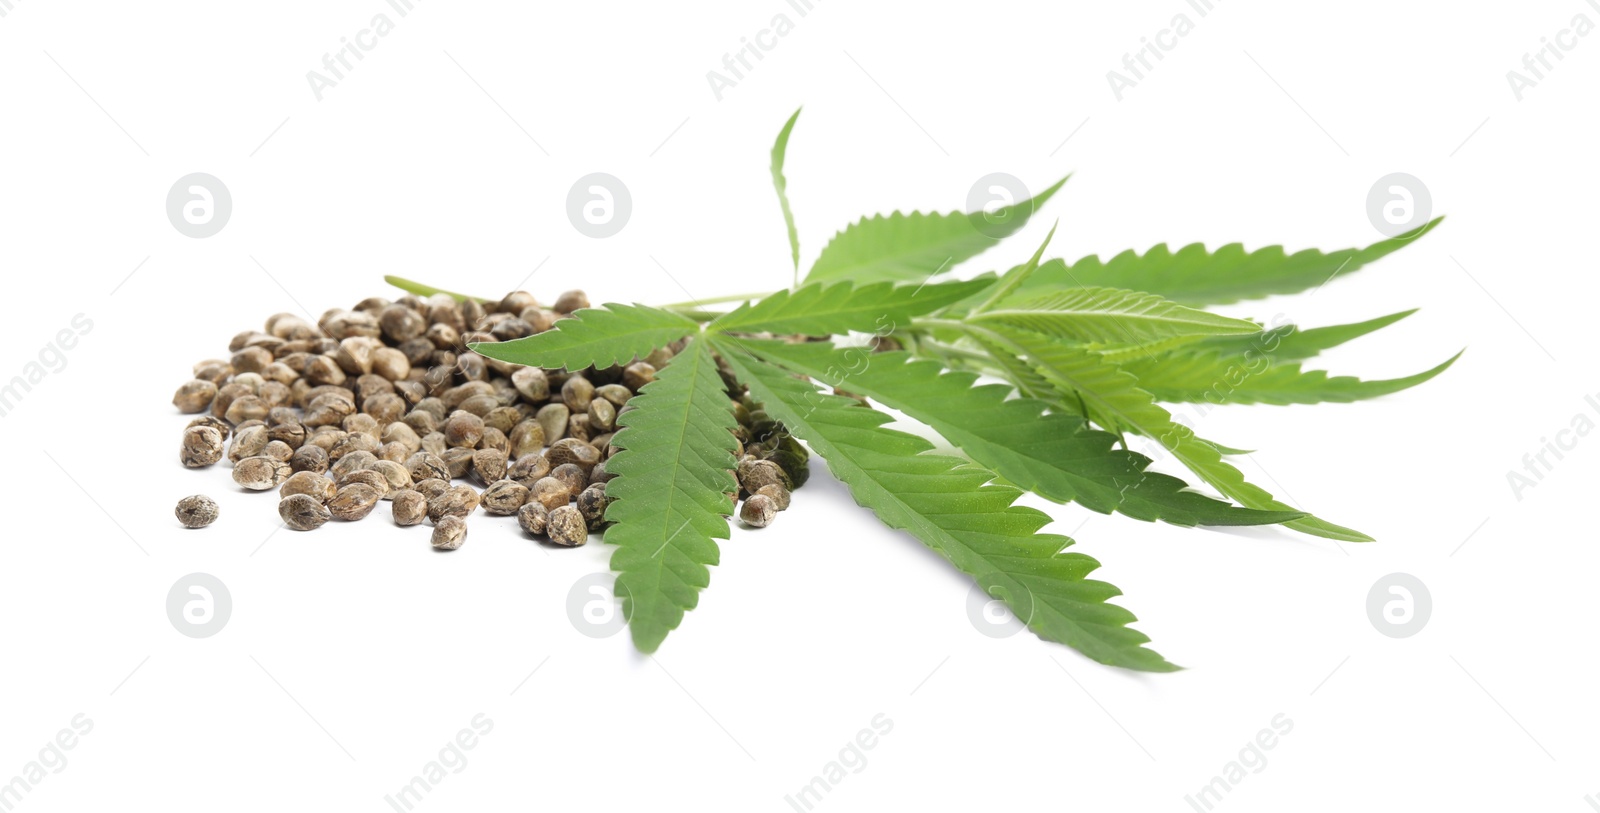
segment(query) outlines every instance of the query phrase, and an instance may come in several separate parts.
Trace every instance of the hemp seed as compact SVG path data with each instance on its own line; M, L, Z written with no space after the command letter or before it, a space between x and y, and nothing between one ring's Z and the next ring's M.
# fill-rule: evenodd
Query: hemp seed
M384 499L393 499L395 493L410 488L412 484L412 479L406 468L401 464L392 460L386 460L380 459L371 464L368 470L372 471L382 477L386 483L387 493Z
M206 380L196 379L188 382L179 387L173 398L172 403L183 413L191 414L204 412L210 405L217 394L218 388L216 384Z
M590 307L590 301L583 290L570 290L561 294L551 306L551 310L561 314L569 314L577 310Z
M791 492L779 484L769 484L759 488L755 494L767 497L772 500L776 508L780 512L788 509L791 503Z
M587 486L588 477L582 468L571 463L567 463L555 467L548 476L563 483L571 494L576 495Z
M576 503L577 508L582 515L589 531L599 531L605 525L605 511L612 501L607 495L604 483L588 487L579 494Z
M529 490L526 486L511 480L499 480L491 484L481 495L481 506L487 514L506 516L514 515L527 502Z
M294 452L290 459L291 470L295 472L311 472L319 474L327 472L329 467L329 456L323 448L313 445L303 445Z
M176 504L175 515L179 522L187 528L195 529L207 527L219 517L219 508L216 502L210 498L202 495L194 495L182 499Z
M451 487L447 480L435 478L430 478L416 482L412 488L430 500L447 492Z
M569 504L574 493L566 483L553 477L547 476L535 482L530 490L529 501L541 503L547 510L552 511Z
M542 407L536 412L535 419L542 427L547 444L553 444L566 437L570 416L570 410L562 403L551 403Z
M574 464L587 473L600 461L600 452L588 443L574 438L565 438L552 444L544 455L553 467L565 464Z
M284 499L299 494L308 495L323 503L332 499L338 492L334 482L321 474L308 471L300 471L291 475L279 489L280 498Z
M293 494L280 500L278 511L281 519L291 530L304 531L313 530L322 526L333 516L331 510L318 499L308 494Z
M345 521L357 521L364 518L373 511L381 498L380 492L368 483L352 482L338 489L335 497L327 505L333 517Z
M754 494L766 485L780 485L787 489L791 484L788 476L778 464L767 460L762 460L747 456L738 463L737 476L739 484L746 493Z
M477 447L483 437L484 423L480 417L469 412L456 411L444 423L442 429L449 446L470 449Z
M287 480L291 472L288 463L264 456L255 456L242 459L234 467L232 477L237 484L246 489L256 491L264 491L278 487Z
M746 524L755 528L764 528L769 526L773 521L778 511L776 504L769 496L758 494L750 497L744 501L740 511L740 518Z
M519 508L517 512L517 519L520 526L524 531L532 535L542 535L547 531L549 512L541 502L529 501Z
M421 523L426 516L428 499L420 492L408 489L395 494L392 501L393 521L398 525L406 527L413 526Z
M180 460L185 467L198 468L213 465L222 458L224 449L223 436L216 428L203 426L192 426L185 430L180 451Z
M359 483L369 485L378 495L380 500L387 498L390 490L390 485L384 475L373 469L363 469L347 473L336 482L337 488L342 489L350 485Z
M469 486L457 485L442 494L429 500L427 514L429 519L437 523L443 518L451 516L462 517L469 515L479 507L481 500L480 494Z
M588 528L584 518L577 508L567 505L563 505L549 512L547 523L547 529L550 541L558 545L570 547L580 546L588 542Z
M548 379L543 369L535 367L525 367L515 371L511 377L512 382L517 391L530 403L537 404L548 400L550 396L550 391Z
M443 517L436 521L431 537L431 544L436 550L447 551L457 550L464 544L467 533L467 526L464 518L455 514Z
M472 473L483 485L488 486L506 478L507 470L507 455L502 451L495 449L479 449L472 455Z
M593 431L608 432L615 428L616 408L611 402L602 398L595 398L590 401L587 412L589 428Z

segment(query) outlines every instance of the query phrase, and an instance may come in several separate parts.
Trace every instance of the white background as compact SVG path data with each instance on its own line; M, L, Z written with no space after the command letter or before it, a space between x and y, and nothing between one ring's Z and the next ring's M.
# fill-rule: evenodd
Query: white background
M0 261L9 290L0 380L16 375L79 312L94 328L4 419L6 526L0 551L0 783L19 773L78 712L95 725L18 810L392 810L385 802L480 712L495 726L419 808L779 810L879 713L894 725L817 810L1002 808L1178 811L1280 713L1294 728L1217 807L1222 810L1582 810L1597 792L1593 498L1600 440L1582 440L1537 487L1514 496L1506 475L1587 407L1594 376L1594 105L1600 38L1586 37L1518 102L1505 74L1591 6L1576 0L1509 5L1222 2L1204 19L1185 3L935 5L827 0L802 19L783 2L523 4L426 0L402 20L380 0L272 3L16 1L0 22ZM1286 500L1379 538L1347 546L1276 530L1227 533L1152 525L1066 506L1050 509L1182 673L1150 676L1103 667L1025 633L998 641L977 633L965 613L969 582L910 537L885 530L821 470L771 530L734 532L699 606L653 659L576 631L564 610L570 585L607 564L605 545L554 551L523 539L511 521L479 516L464 550L443 556L384 516L303 535L277 529L272 497L238 492L225 468L182 470L171 394L195 361L225 353L228 338L279 311L319 313L385 291L385 272L494 296L521 282L543 299L580 284L598 301L670 302L788 284L787 244L765 164L773 135L800 104L788 169L805 261L854 216L898 208L957 209L982 174L1008 171L1038 189L1071 170L1076 176L1021 236L967 266L970 273L1020 262L1059 217L1055 257L1196 241L1336 249L1374 241L1364 199L1377 177L1401 170L1423 179L1446 223L1415 246L1307 297L1242 304L1229 313L1332 325L1422 306L1411 319L1326 356L1330 370L1378 378L1412 373L1468 347L1455 368L1423 388L1365 404L1221 409L1203 419L1202 434L1245 449L1244 472ZM231 589L234 615L220 635L199 641L175 633L164 612L168 587L188 572L213 573ZM176 178L198 170L223 179L235 201L231 222L211 239L182 237L165 218L164 197ZM633 192L633 219L609 240L578 235L564 209L572 181L595 170L618 175ZM1425 630L1401 641L1376 633L1364 607L1372 583L1397 570L1424 580L1435 606ZM305 74L383 11L396 28L319 102ZM1196 27L1120 102L1105 75L1182 11ZM718 102L705 75L782 11L796 28ZM198 491L218 498L223 518L201 533L177 527L173 502Z

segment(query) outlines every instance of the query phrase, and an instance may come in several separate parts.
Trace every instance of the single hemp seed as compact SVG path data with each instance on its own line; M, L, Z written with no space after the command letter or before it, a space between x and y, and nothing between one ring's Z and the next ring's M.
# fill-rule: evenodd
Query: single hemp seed
M755 528L765 528L772 523L778 511L776 502L766 495L756 494L746 499L741 507L740 516L741 520L748 525Z
M467 533L467 524L463 517L454 514L441 517L436 521L431 538L431 544L436 550L451 551L459 549L464 543Z
M329 521L333 515L329 508L319 499L305 493L296 493L282 499L279 504L279 515L288 528L299 531L309 531L320 527Z
M176 505L175 514L179 522L187 528L195 529L207 527L219 517L219 508L216 502L210 498L202 495L194 495L182 499Z

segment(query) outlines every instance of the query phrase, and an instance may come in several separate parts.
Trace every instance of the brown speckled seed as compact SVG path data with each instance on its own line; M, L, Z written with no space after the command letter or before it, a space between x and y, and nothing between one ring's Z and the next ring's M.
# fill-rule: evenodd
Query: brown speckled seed
M444 423L442 430L449 446L471 449L477 447L483 437L484 423L480 417L464 411L458 411L450 416Z
M590 302L584 291L575 289L562 293L552 305L551 309L562 314L569 314L577 310L590 307Z
M548 510L553 512L557 508L567 505L571 501L573 494L568 485L562 481L552 477L547 476L535 482L530 491L529 500L538 502Z
M526 367L516 370L511 377L514 388L530 403L537 404L548 400L550 393L547 375L542 369L535 367Z
M431 479L447 481L451 479L449 466L437 455L426 452L420 452L409 457L405 464L414 482L420 482Z
M236 464L232 473L233 480L243 488L255 491L266 491L277 487L287 480L291 473L290 467L286 462L263 456L244 458Z
M588 528L583 516L576 508L569 505L563 505L551 511L548 516L547 529L551 542L559 545L571 547L580 546L588 542Z
M429 478L415 483L412 488L422 494L426 499L430 500L447 492L451 486L448 480L436 478Z
M228 447L227 455L230 461L236 463L247 457L261 456L266 446L270 441L267 427L261 424L252 424L238 426Z
M566 436L567 429L569 422L570 412L564 404L558 403L551 403L542 407L536 412L535 419L544 430L546 444L553 444Z
M206 411L217 394L218 388L216 384L210 381L195 379L184 384L176 391L172 403L183 413L193 414Z
M602 460L591 470L589 478L589 485L608 482L617 476L610 472L606 461Z
M791 503L791 494L789 490L778 484L769 484L759 488L755 494L767 497L773 501L776 508L780 512L788 509Z
M286 526L294 530L303 531L313 530L322 526L332 517L332 512L322 501L308 494L299 493L291 495L281 500L278 507L279 514Z
M337 488L332 480L320 474L308 471L303 471L292 474L279 489L280 498L285 498L298 494L304 494L315 498L320 502L325 503L333 498L337 492Z
M524 504L517 512L518 523L525 532L534 535L543 535L547 530L549 511L540 503L531 501Z
M477 491L466 485L457 485L440 495L429 500L427 515L429 519L437 523L442 519L449 516L466 517L479 507L481 498Z
M191 468L198 468L213 465L222 458L224 450L223 435L215 428L208 426L192 426L185 430L180 451L180 459L184 466Z
M470 471L475 450L463 447L447 448L441 456L447 467L452 478L465 478Z
M366 483L355 482L340 488L335 497L327 504L333 517L345 521L356 521L364 518L373 511L381 498L379 491Z
M290 459L291 469L296 472L311 472L321 474L327 472L329 465L329 457L325 449L314 445L306 444L297 449Z
M467 527L465 519L460 516L451 515L440 518L436 523L431 538L432 546L437 550L453 551L461 547L464 543L467 533Z
M572 495L578 495L587 485L588 477L584 470L575 464L567 463L556 466L548 476L565 483Z
M474 452L472 458L472 474L485 486L507 478L507 456L505 452L492 448L481 448Z
M602 433L611 431L615 426L616 409L612 403L602 398L596 398L590 401L587 412L589 420L588 424L591 430Z
M545 453L547 459L553 467L569 463L576 465L587 474L600 459L599 451L587 442L574 438L566 438L553 443Z
M341 489L351 484L362 483L372 487L374 491L378 493L380 500L387 498L391 487L387 479L380 473L371 469L363 469L356 471L350 472L339 478L336 482L337 487Z
M370 466L369 470L380 475L385 479L388 489L384 499L392 499L397 492L410 488L412 484L412 479L405 466L394 461L379 459Z
M627 366L624 370L623 382L628 388L636 392L654 380L657 371L654 366L646 362L638 362Z
M217 430L221 435L223 440L227 440L232 431L232 427L225 421L209 415L203 415L194 419L187 425L186 429L201 426L206 426Z
M420 492L408 489L397 493L393 498L392 506L394 523L401 526L414 526L421 523L426 516L427 506L427 498Z
M605 524L605 512L612 500L606 494L606 486L602 484L596 484L585 489L578 497L575 505L583 516L589 531L599 531Z
M508 467L506 478L514 480L530 488L538 480L549 475L552 467L542 453L535 452L520 457Z
M175 515L179 522L188 528L194 529L207 527L217 519L219 514L218 505L211 498L201 495L194 495L181 500L176 504Z
M739 484L746 493L754 494L765 486L774 484L790 488L790 482L787 474L775 462L747 457L738 463L737 477Z
M745 524L755 528L763 528L769 526L775 517L778 510L774 501L765 495L756 494L745 500L741 508L740 517Z
M481 495L481 504L484 511L490 514L504 516L514 515L528 499L529 488L511 480L500 480L491 484Z

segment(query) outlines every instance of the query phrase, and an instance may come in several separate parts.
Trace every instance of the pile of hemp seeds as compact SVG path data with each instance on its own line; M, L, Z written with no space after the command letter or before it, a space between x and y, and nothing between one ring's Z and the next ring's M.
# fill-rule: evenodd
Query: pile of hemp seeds
M290 313L268 317L262 330L245 330L229 342L230 358L200 361L172 399L179 412L199 415L184 428L179 460L188 468L207 468L227 459L236 485L250 492L277 492L279 518L291 529L309 532L332 520L361 521L388 501L394 524L407 527L431 523L433 548L454 551L466 540L468 519L477 513L513 517L527 534L558 546L580 546L606 526L608 459L619 449L611 443L630 401L684 345L669 345L624 365L572 371L521 366L487 358L469 350L468 343L511 341L548 330L590 302L582 291L567 291L546 308L520 290L495 303L447 296L370 297L349 309L329 309L314 325ZM724 366L721 373L736 420L738 515L748 527L767 527L808 477L808 453L780 424L770 419ZM215 500L198 494L179 501L174 514L186 528L208 527L220 515Z

